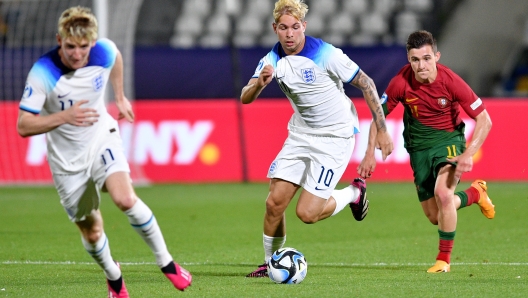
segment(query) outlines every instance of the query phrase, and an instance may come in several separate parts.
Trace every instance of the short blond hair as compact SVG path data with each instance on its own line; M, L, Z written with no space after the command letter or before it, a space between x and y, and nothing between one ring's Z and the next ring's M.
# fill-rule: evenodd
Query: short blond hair
M275 9L274 7L273 15L275 23L277 23L281 16L286 14L292 16L300 21L304 21L306 14L308 11L308 7L306 3L302 0L278 0L275 4Z
M66 9L61 15L58 22L58 33L62 39L71 38L77 40L86 39L90 42L98 38L98 24L95 15L92 13L90 8L77 6Z

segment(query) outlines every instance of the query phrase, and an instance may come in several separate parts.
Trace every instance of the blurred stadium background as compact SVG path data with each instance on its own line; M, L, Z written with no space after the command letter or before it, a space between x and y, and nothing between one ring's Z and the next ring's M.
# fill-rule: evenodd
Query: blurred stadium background
M277 40L271 29L273 0L5 0L0 2L0 175L0 184L51 183L45 157L45 139L41 136L23 139L17 135L15 127L18 101L23 91L27 72L38 57L55 46L56 21L63 10L72 5L91 6L100 21L100 35L114 40L122 52L125 62L125 86L127 96L135 101L137 120L134 125L122 123L121 130L136 181L163 182L264 181L267 168L286 136L286 123L291 113L291 108L276 84L271 84L262 94L263 99L243 108L237 101L241 87L249 80L260 58L266 54ZM494 128L482 151L476 157L475 177L498 180L528 180L528 157L512 151L501 164L512 164L506 172L491 157L504 155L504 148L518 148L516 129L526 121L522 112L526 108L528 93L528 7L525 0L488 1L466 0L305 0L309 6L307 34L321 38L343 49L376 83L379 93L383 92L390 79L406 62L404 43L408 34L417 29L427 29L436 36L442 56L441 61L461 75L486 102L494 123ZM380 166L379 180L408 180L412 178L406 154L401 146L401 115L390 116L389 124L399 147L388 162ZM369 114L359 91L347 85L347 94L352 97L360 113L363 131L368 129ZM345 179L351 177L364 149L364 139L361 135ZM468 136L473 131L469 125Z

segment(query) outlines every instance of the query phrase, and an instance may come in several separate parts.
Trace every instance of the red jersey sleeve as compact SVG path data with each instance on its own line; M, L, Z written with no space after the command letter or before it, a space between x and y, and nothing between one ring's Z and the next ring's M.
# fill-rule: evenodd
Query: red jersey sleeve
M444 67L446 71L445 72L446 77L445 82L445 87L451 94L453 99L457 101L461 107L469 117L474 118L484 110L485 110L485 106L482 100L478 97L467 83L459 76L447 67ZM439 65L437 66L441 67L443 66Z
M382 105L384 109L385 115L388 115L398 104L404 98L405 94L405 90L407 83L406 77L408 74L408 64L399 71L397 75L392 78L386 90L381 99Z

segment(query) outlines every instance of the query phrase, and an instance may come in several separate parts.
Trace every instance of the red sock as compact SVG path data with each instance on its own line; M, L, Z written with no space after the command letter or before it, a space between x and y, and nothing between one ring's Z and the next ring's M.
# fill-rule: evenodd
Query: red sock
M467 194L468 198L467 206L469 206L474 203L478 203L478 202L480 198L480 194L478 190L474 187L470 186L465 192Z
M446 240L440 239L439 242L439 251L438 255L436 259L439 260L445 261L446 263L450 264L450 256L453 248L454 242L454 240Z

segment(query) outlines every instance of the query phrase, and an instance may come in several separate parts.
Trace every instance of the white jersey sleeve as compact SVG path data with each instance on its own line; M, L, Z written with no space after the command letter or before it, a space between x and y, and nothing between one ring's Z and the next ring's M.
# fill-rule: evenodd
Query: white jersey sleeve
M326 68L343 82L348 84L352 81L360 70L359 66L346 55L342 51L342 50L337 48L333 48L332 53L327 56L326 63Z
M51 73L47 71L45 65L37 62L38 63L34 64L28 75L25 87L20 105L20 109L27 111L34 114L39 114L45 102L46 98L46 94L49 93L53 86L56 81Z
M277 66L277 62L280 58L276 52L272 50L265 56L260 60L258 64L254 74L251 78L258 78L262 70L266 65L270 65L275 69ZM276 45L274 49L278 46Z

